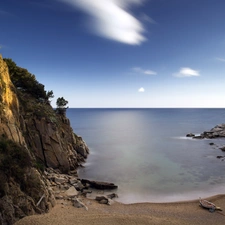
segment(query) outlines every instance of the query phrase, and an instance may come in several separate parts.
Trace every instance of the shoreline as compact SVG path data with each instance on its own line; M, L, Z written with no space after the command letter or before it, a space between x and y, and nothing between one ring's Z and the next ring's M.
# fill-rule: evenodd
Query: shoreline
M87 225L91 224L102 225L106 224L111 225L150 224L162 224L187 225L191 224L195 225L206 224L215 224L220 225L224 224L225 218L225 211L210 213L209 211L199 206L199 201L198 199L186 201L155 203L146 202L144 203L134 203L128 204L120 203L115 201L111 206L103 204L100 204L94 200L82 197L82 201L87 205L88 209L82 208L76 208L64 200L57 200L57 205L46 214L29 216L22 219L15 223L15 225L49 225L53 224L57 225L72 225L76 223L80 225ZM220 194L204 198L219 206L224 210L225 210L225 194Z

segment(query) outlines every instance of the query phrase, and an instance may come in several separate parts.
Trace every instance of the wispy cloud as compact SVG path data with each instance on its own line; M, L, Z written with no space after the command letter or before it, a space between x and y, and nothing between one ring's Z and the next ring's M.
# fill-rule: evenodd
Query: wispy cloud
M141 16L141 19L146 22L153 24L157 24L157 22L147 15L143 13Z
M138 92L145 92L145 89L142 87L138 89Z
M195 70L192 69L187 67L182 67L184 68L181 68L179 72L174 74L175 77L195 77L200 76L200 75L199 71Z
M158 74L154 71L150 70L145 70L139 67L135 67L131 69L134 70L132 71L139 73L147 75L155 75Z
M143 0L60 0L60 1L71 4L73 6L80 9L88 14L93 18L90 22L93 30L97 35L120 42L127 44L134 45L138 45L145 41L146 39L143 33L145 32L144 27L140 21L134 17L128 9L130 5L134 4L139 5L143 3Z
M225 59L223 58L214 58L218 61L225 62Z

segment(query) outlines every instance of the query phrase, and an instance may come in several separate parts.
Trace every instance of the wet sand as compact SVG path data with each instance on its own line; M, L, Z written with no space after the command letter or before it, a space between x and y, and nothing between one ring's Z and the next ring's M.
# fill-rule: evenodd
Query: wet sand
M83 208L76 208L72 206L70 202L62 200L58 201L56 206L48 213L41 215L37 215L26 217L16 223L16 225L72 225L76 224L83 225L123 225L158 224L162 225L166 224L187 225L195 225L210 224L223 225L225 224L225 195L219 195L207 198L207 199L223 209L224 211L218 211L211 213L207 210L200 207L198 200L172 203L146 203L124 204L116 202L112 206L99 204L97 201L84 198L82 199L83 203L88 207L88 211Z

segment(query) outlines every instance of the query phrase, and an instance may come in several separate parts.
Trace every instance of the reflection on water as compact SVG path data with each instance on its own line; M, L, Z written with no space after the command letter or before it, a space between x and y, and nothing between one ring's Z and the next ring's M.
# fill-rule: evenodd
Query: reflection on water
M213 140L195 140L184 137L189 132L198 133L211 128L218 124L223 122L225 112L220 109L113 109L69 109L67 115L70 119L74 132L82 136L90 148L90 154L84 168L79 169L79 177L103 181L108 181L116 183L120 187L117 191L119 196L119 201L127 203L148 201L155 202L160 202L192 199L222 193L225 191L223 187L225 183L224 169L225 163L215 157L224 153L209 144ZM222 139L213 141L219 146L223 145L225 141Z

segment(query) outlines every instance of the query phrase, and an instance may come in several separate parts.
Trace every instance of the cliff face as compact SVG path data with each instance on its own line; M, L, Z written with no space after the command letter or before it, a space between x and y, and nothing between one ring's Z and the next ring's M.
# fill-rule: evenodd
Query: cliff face
M4 134L5 135L9 138L21 144L25 144L25 142L20 129L19 114L19 104L17 96L15 92L15 88L12 83L9 76L7 64L3 61L1 54L0 57L0 134Z
M29 117L24 120L24 131L27 133L26 138L29 148L31 148L35 155L37 159L41 160L45 166L59 169L63 172L68 172L77 168L84 160L87 156L88 152L88 149L86 145L82 140L82 138L77 137L70 126L70 122L65 116L61 115L56 115L54 119L57 120L57 123L50 121L49 118L44 117L42 118L33 117ZM82 149L82 151L79 150Z
M12 224L20 218L37 213L47 212L55 203L54 195L49 185L42 172L47 167L51 167L65 173L69 173L76 172L76 168L84 161L89 152L88 148L82 138L74 134L69 121L65 115L56 113L50 105L48 101L43 101L43 99L34 97L29 93L15 86L11 81L9 71L7 65L0 54L0 178L1 182L0 187L0 224ZM44 197L40 204L36 204L43 195Z

